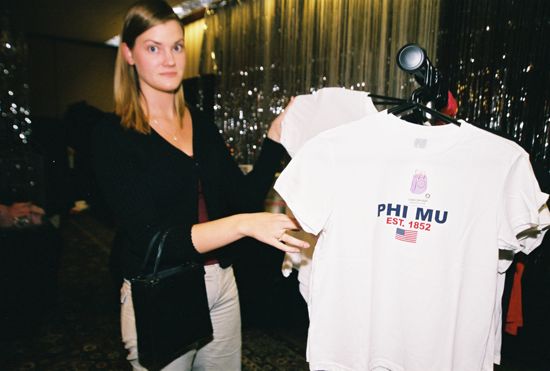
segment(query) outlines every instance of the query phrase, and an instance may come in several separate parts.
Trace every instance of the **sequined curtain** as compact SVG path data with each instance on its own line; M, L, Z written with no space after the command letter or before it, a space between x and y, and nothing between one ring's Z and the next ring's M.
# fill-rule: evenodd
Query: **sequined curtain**
M185 37L186 57L186 61L184 79L193 78L199 76L201 57L201 52L205 28L205 23L204 18L200 20L192 23L185 26Z
M30 118L30 94L28 82L28 55L27 44L22 33L12 28L10 24L8 14L0 12L0 203L9 203L17 201L31 201L44 205L44 190L41 182L44 173L42 159L32 151L29 144L32 122Z
M216 91L215 114L217 123L240 164L253 162L269 123L283 109L290 96L312 92L324 86L340 86L406 98L414 88L414 83L407 74L399 70L395 62L395 56L400 47L409 42L420 43L431 55L436 55L439 12L439 1L413 0L253 0L241 1L237 5L219 10L205 18L206 28L202 47L201 74L216 73L219 81Z
M457 1L445 0L442 7L439 57L439 67L449 79L457 94L460 117L520 143L530 154L533 162L545 168L547 177L550 173L550 49L549 45L550 31L550 0L521 1L517 0L469 0Z
M28 54L27 45L22 33L14 30L10 25L8 14L4 13L0 13L0 151L4 151L27 144L31 131L30 106L29 108L30 96L28 81L27 60Z

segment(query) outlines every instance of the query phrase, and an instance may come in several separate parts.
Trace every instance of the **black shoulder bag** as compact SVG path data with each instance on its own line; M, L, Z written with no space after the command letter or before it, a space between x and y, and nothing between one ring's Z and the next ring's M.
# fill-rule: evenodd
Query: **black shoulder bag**
M160 369L188 351L202 345L211 340L213 331L210 316L204 277L205 272L203 265L191 262L163 270L158 270L164 244L170 230L157 232L150 241L141 272L138 277L131 279L132 297L135 315L137 334L139 361L143 366L153 370ZM156 247L157 251L153 272L148 274L144 272L151 253Z

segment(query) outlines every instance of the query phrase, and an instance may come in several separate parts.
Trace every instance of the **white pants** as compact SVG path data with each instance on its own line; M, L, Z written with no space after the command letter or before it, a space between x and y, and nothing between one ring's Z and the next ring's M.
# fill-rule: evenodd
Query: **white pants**
M217 264L205 266L205 280L211 319L213 327L213 340L198 350L191 350L175 360L161 370L167 371L201 370L210 371L241 371L241 320L238 293L232 266L224 269ZM131 286L129 281L125 280L121 289L121 328L123 344L128 351L127 358L130 362L134 371L142 371L147 370L138 362L137 337L134 312L131 294Z

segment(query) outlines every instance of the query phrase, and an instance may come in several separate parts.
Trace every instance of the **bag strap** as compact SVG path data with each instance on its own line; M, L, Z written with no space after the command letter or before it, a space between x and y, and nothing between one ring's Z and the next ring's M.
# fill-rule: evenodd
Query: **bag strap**
M155 261L154 269L153 270L153 274L156 274L160 261L161 256L164 245L164 243L170 231L171 230L166 230L162 235L161 239L158 245L157 255Z
M159 263L160 257L165 240L168 234L169 230L164 231L160 230L154 234L149 243L145 258L143 262L142 266L140 270L140 275L145 275L146 273L147 262L149 261L149 258L153 249L159 240L160 238L160 242L158 243L157 256L155 262L153 274L155 274Z

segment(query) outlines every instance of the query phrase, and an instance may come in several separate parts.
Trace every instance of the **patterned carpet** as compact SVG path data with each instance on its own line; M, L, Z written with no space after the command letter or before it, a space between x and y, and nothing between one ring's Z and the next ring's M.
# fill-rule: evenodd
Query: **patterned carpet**
M39 327L18 331L18 336L3 340L0 344L0 370L38 370L42 371L85 370L129 370L130 368L125 358L125 351L120 341L118 313L117 293L108 269L108 258L113 232L86 213L69 217L61 229L62 236L65 243L59 276L59 292L57 305ZM305 329L279 328L260 326L243 326L243 370L255 371L260 370L307 370L305 359ZM20 327L25 328L23 319Z
M12 324L17 330L16 335L0 334L0 371L23 370L55 371L74 370L130 370L125 357L125 352L120 341L118 314L118 291L108 270L108 257L113 234L112 229L97 221L93 216L84 213L72 216L63 223L61 230L64 246L60 267L57 305L46 311L47 315L41 321L41 326L34 325L37 321L22 319ZM258 288L266 288L261 282L255 286L238 288L247 295L241 301L243 316L243 370L248 371L272 370L289 371L309 370L305 360L306 328L307 319L303 305L292 280L277 278L270 295L261 297ZM496 367L497 371L535 371L550 370L548 363L548 353L544 351L544 366L526 353L515 351L512 357L504 358L504 366ZM514 342L508 342L509 348L515 348ZM33 295L32 287L29 292L22 295Z

